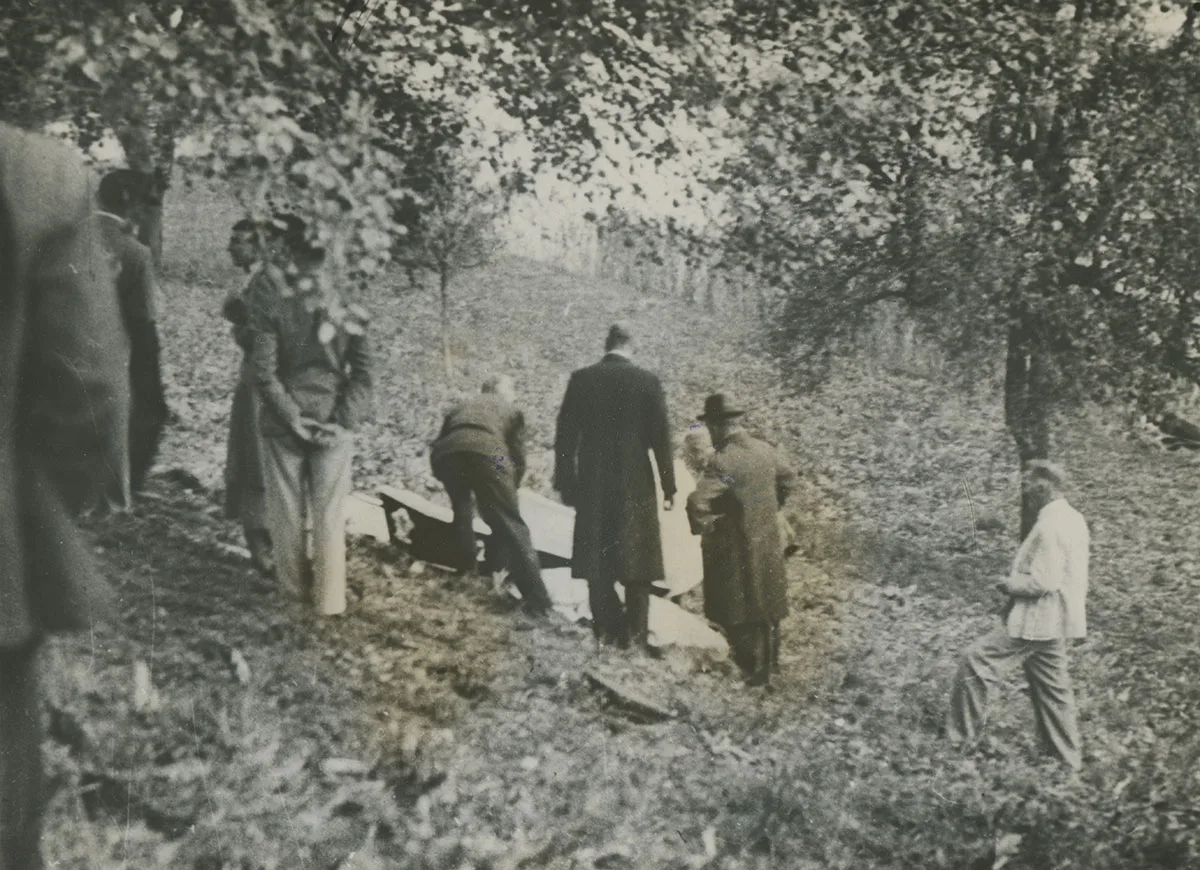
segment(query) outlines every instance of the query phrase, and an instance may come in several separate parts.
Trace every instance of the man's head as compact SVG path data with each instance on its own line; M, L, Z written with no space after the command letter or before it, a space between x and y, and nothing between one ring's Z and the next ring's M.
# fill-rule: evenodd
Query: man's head
M512 378L507 375L496 375L488 378L482 385L482 392L485 394L492 394L501 398L510 403L515 402L515 388Z
M726 392L718 392L709 396L705 401L704 412L696 418L706 424L714 447L720 448L728 439L731 434L741 428L740 419L745 413Z
M101 180L98 187L97 198L101 209L140 225L145 219L147 209L156 204L157 197L155 180L150 174L130 169L119 169L107 173Z
M258 225L251 218L243 218L233 225L228 246L230 257L236 267L243 270L249 269L258 259L259 240Z
M1067 475L1061 466L1048 460L1033 460L1026 463L1022 475L1024 488L1039 509L1055 499L1063 496L1067 485Z
M622 323L616 323L610 327L605 343L605 352L616 352L628 355L632 352L633 342L632 334L626 325Z

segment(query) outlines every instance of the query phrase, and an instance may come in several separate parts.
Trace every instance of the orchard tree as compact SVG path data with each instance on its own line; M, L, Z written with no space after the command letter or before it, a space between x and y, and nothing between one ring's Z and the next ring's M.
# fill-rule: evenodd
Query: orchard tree
M263 213L280 202L309 219L314 233L333 255L334 277L317 303L338 314L340 295L383 267L405 227L394 220L398 204L412 198L404 180L426 175L431 153L457 148L481 93L524 125L537 154L529 169L589 178L605 136L620 138L636 156L671 150L670 138L647 132L656 119L685 104L695 79L685 58L702 53L701 26L691 5L672 0L616 0L584 5L505 1L288 0L102 0L87 4L57 0L19 0L0 16L7 53L0 56L4 114L28 126L69 117L87 138L110 127L124 144L131 164L169 179L179 136L200 137L202 146L183 168L233 181L251 213Z
M956 0L923 0L877 5L847 0L810 8L745 4L736 23L756 73L727 83L725 98L740 121L744 147L728 165L727 185L739 204L728 247L777 291L776 346L809 366L853 350L856 334L878 304L899 304L932 337L957 354L965 373L1004 360L1006 422L1022 462L1051 455L1054 411L1081 394L1110 398L1147 397L1166 371L1184 375L1194 370L1194 296L1177 239L1191 230L1189 199L1160 218L1164 192L1185 190L1197 120L1191 14L1180 33L1165 43L1149 33L1141 4L1035 2L980 5ZM1034 518L1023 498L1022 534ZM1150 230L1154 223L1168 224L1175 235Z
M437 276L438 286L442 351L446 376L451 375L453 362L450 347L450 288L454 275L486 265L504 245L497 225L508 206L508 194L502 185L475 170L465 161L450 154L444 154L440 164L427 168L424 178L410 180L411 193L404 203L399 217L407 232L397 244L396 261L410 270L427 270Z

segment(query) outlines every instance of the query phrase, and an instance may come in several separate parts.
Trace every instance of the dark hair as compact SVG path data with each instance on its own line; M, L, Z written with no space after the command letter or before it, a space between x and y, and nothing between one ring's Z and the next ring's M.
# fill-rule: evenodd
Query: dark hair
M247 217L239 220L232 226L231 233L248 232L255 232L259 229L260 223L251 218Z
M624 324L618 323L611 326L605 342L605 350L606 352L627 346L632 342L632 336L627 328Z
M276 213L267 225L267 232L270 237L282 240L295 259L313 262L319 262L324 259L325 253L323 248L308 241L307 223L296 215L289 213Z
M130 169L116 169L103 176L98 186L97 197L100 207L104 210L125 217L131 207L138 204L149 205L156 204L153 191L155 183L153 178L150 174Z
M1026 463L1025 470L1032 478L1045 480L1057 489L1062 490L1068 485L1068 476L1064 468L1059 464L1049 460L1034 459Z

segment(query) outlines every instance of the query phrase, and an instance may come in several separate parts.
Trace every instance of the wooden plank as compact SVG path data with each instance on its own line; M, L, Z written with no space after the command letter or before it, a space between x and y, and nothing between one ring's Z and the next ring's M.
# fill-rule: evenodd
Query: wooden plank
M595 686L607 693L616 703L639 715L653 720L662 721L674 718L673 712L655 703L643 695L611 678L604 676L589 668L584 673L585 678Z
M426 561L440 563L453 560L450 556L456 545L452 528L453 512L449 506L438 504L417 494L399 487L381 486L377 492L388 518L390 534L395 539L398 535L392 515L403 508L414 525L407 539L413 556ZM542 567L551 568L570 564L574 517L574 510L528 490L519 490L518 495L522 516L529 527ZM473 525L476 536L486 539L493 533L484 521L476 515Z

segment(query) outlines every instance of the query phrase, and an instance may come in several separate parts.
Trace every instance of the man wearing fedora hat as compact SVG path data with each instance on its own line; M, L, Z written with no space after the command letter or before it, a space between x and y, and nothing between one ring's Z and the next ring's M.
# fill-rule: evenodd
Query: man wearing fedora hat
M1023 475L1026 490L1039 508L1036 523L1017 550L1009 575L995 586L1007 599L1000 624L969 647L963 654L951 697L945 730L948 738L961 744L976 740L986 718L990 697L1001 675L1020 663L1024 667L1033 704L1037 731L1044 745L1070 767L1079 769L1082 759L1075 701L1068 670L1067 641L1085 637L1090 535L1085 519L1065 498L1066 476L1062 468L1051 461L1037 460L1027 462Z
M653 450L666 510L673 508L676 485L665 396L661 381L652 373L631 362L632 339L627 327L617 324L609 330L603 360L571 374L557 421L554 484L565 503L576 508L571 575L587 579L594 632L600 644L647 646L650 585L665 577L654 474L648 453ZM617 595L616 583L624 585L624 608Z
M693 533L702 535L704 571L703 583L705 616L725 630L733 657L752 685L767 685L771 670L778 668L779 622L787 615L786 582L778 513L793 488L795 476L776 448L747 434L740 421L745 412L723 391L709 396L699 419L707 425L715 450L686 506Z

